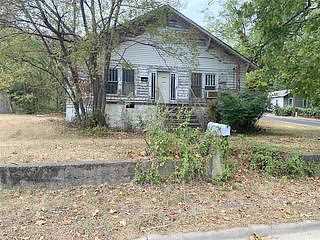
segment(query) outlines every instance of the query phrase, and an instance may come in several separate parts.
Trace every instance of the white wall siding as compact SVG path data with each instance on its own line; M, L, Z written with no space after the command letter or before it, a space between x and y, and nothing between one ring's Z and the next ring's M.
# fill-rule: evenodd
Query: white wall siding
M150 100L151 92L151 72L156 73L159 71L168 71L176 74L177 83L176 84L176 102L183 102L188 101L190 97L191 79L191 72L201 72L203 75L203 87L204 89L205 74L210 73L215 74L217 83L221 83L225 89L236 89L236 70L239 60L235 57L226 53L222 48L211 44L209 50L206 46L200 45L198 47L199 54L195 61L191 56L191 49L189 54L181 60L179 57L170 56L165 53L155 49L153 46L147 45L150 41L146 35L142 35L131 41L125 42L113 53L112 60L113 65L123 66L123 63L131 65L135 70L135 100ZM247 66L240 62L240 87L242 90L245 86L245 75L247 71ZM148 76L149 80L148 82L141 82L141 76ZM119 79L119 88L121 91L121 79ZM119 74L119 78L121 78L121 74Z
M285 103L284 102L284 97L277 97L275 98L271 98L271 99L270 101L272 106L284 107Z

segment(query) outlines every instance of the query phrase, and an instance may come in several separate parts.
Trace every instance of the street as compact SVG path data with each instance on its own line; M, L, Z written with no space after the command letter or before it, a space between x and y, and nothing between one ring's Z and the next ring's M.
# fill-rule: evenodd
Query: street
M213 232L209 232L185 233L163 236L158 235L150 236L143 238L138 240L316 240L320 239L320 222L311 222L292 223L288 224L268 225L252 225L246 228L236 228L228 230L224 230Z
M267 114L263 116L262 119L271 121L276 122L284 122L289 123L302 125L314 127L320 127L320 120L318 119L311 119L296 117L287 117L277 116L269 114Z

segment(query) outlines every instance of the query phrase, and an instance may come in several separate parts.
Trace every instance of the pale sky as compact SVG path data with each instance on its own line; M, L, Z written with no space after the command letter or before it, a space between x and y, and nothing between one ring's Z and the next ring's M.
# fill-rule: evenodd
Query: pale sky
M208 11L209 2L214 2L214 4L210 6L210 13L213 14L217 14L220 10L222 8L218 7L221 6L221 0L182 0L183 4L182 13L200 25L204 27L206 26L205 20L206 12L208 15Z

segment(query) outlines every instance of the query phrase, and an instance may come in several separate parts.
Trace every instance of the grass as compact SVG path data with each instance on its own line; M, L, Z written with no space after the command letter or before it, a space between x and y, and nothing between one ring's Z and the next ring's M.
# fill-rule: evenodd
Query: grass
M0 115L0 163L9 163L13 164L43 162L58 162L84 160L126 160L130 159L134 160L138 159L145 158L145 143L140 135L130 134L118 132L111 132L104 137L97 137L84 134L80 134L74 129L67 129L63 122L63 118L58 116L42 116L20 115Z
M299 126L288 127L266 122L260 122L267 130L259 134L235 136L231 138L232 144L237 147L232 156L238 163L236 174L231 182L219 186L203 182L184 184L163 184L159 186L142 186L131 183L119 185L80 186L61 188L17 188L0 190L0 239L59 239L63 240L72 239L113 239L118 240L138 238L147 234L198 231L209 231L253 224L261 224L293 222L304 220L320 219L319 207L320 203L320 178L311 178L290 180L285 178L277 179L259 175L257 172L250 170L246 148L251 141L275 144L287 149L299 148L306 151L319 150L318 129L306 129ZM39 161L39 155L45 161L56 161L77 159L81 157L88 158L113 157L127 157L129 151L144 151L142 136L113 133L103 138L94 138L67 131L61 122L62 118L0 115L0 143L1 161L6 163L6 159L19 163L21 157L27 161Z
M19 115L0 115L0 163L5 164L9 163L13 164L43 162L59 162L83 160L126 160L130 159L134 160L146 158L146 144L141 135L116 132L110 132L106 134L99 134L99 137L81 132L80 133L73 129L69 129L64 125L63 118L58 116L41 116ZM248 142L258 142L278 145L284 149L291 150L300 150L306 152L320 152L320 128L314 127L305 127L301 125L269 122L264 120L259 123L262 128L267 129L263 132L258 134L244 135L236 135L231 137L231 141L233 145L239 148L247 147Z
M203 182L178 185L140 186L133 184L125 184L117 186L109 186L105 185L95 186L70 187L62 189L46 189L38 188L1 190L0 195L0 239L92 239L113 239L117 240L138 238L147 234L198 231L207 231L242 226L250 224L265 224L281 222L294 222L303 219L319 219L320 194L318 190L320 186L320 179L314 179L289 181L284 179L280 180L268 180L255 174L250 173L236 176L236 181L223 186L217 186Z
M259 125L262 129L262 132L256 134L242 135L236 135L231 137L232 145L236 148L242 149L247 147L248 143L252 142L275 145L279 147L285 151L299 151L307 153L309 152L314 153L320 153L320 127L313 127L296 124L292 124L281 122L275 122L264 120L260 120Z

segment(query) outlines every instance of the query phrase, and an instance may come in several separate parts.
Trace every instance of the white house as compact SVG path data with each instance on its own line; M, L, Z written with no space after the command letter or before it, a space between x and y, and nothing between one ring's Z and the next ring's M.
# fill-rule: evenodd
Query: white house
M152 41L159 42L151 37L157 38L143 31L138 35L128 37L112 55L112 67L109 72L108 81L106 86L107 96L106 117L108 124L112 127L124 127L126 121L130 121L134 126L153 112L156 104L163 104L171 106L188 105L198 108L205 108L207 101L216 96L217 91L224 90L230 90L239 91L245 87L245 74L256 67L251 61L203 28L170 6L165 6L167 29L182 32L192 31L197 40L196 51L186 48L183 57L190 55L195 51L197 56L190 61L177 56L171 55L154 47ZM66 119L71 120L74 116L73 105L67 104ZM130 68L124 67L129 64Z
M269 95L270 100L272 108L273 107L281 107L279 108L288 107L296 107L305 108L309 106L309 104L307 100L300 97L296 96L293 95L290 90L282 90L278 91L270 92Z

